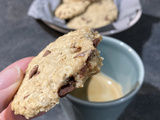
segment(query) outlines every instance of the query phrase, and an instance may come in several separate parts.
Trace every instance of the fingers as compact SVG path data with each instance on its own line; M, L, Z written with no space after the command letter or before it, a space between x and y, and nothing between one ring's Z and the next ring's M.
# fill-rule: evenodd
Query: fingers
M0 96L2 96L4 97L1 97L0 102L0 112L7 107L10 102L11 101L19 86L20 85L23 78L23 74L25 71L30 61L31 61L33 57L27 57L29 58L25 58L18 61L10 65L5 69L1 72L0 73Z
M15 115L13 111L11 109L11 103L10 103L19 86L20 85L23 78L24 73L28 66L28 65L33 58L34 57L30 57L22 59L10 65L2 71L0 73L0 96L4 96L0 98L0 120L27 120L26 118L20 115ZM43 112L40 113L34 117L34 118L39 116L45 113Z
M19 86L20 85L23 78L23 74L20 68L16 66L17 67L12 67L0 73L0 96L2 96L4 97L1 97L0 102L0 112L7 107L10 102L11 101Z

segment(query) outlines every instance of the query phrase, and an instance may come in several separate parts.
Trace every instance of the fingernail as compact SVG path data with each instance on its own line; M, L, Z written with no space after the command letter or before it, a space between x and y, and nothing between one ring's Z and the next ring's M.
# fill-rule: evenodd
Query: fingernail
M1 72L0 75L0 90L7 88L17 82L22 79L22 74L21 69L17 66L13 66L15 67L12 67L6 70Z

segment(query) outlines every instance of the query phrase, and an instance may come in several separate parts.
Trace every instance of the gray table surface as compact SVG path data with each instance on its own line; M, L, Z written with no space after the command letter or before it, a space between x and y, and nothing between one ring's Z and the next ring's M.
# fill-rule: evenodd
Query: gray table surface
M143 61L145 68L145 76L144 83L142 87L134 99L121 116L118 120L160 120L160 73L160 13L160 0L139 0L141 1L143 13L141 19L131 28L123 32L111 36L123 41L133 47L141 57ZM27 12L32 0L0 0L0 71L13 62L19 59L30 56L35 56L47 45L63 34L59 32L53 30L48 27L41 22L35 20L28 16L27 17ZM62 109L60 105L58 105L51 111L46 114L46 115L36 119L37 120L65 120L65 114Z

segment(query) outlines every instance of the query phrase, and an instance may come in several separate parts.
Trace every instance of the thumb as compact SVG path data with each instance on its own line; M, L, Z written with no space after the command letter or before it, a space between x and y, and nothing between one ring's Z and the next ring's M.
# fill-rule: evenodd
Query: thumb
M1 72L0 73L0 96L2 96L0 100L0 112L1 112L8 106L14 95L18 89L19 85L20 85L23 78L23 74L21 70L18 66L14 66L14 67L9 68Z

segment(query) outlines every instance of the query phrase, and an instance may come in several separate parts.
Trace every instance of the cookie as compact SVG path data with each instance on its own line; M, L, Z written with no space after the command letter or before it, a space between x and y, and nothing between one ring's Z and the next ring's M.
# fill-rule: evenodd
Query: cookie
M99 0L63 0L63 3L67 3L74 2L83 1L81 2L88 1L92 2L97 1L101 1Z
M55 16L61 19L69 19L74 17L75 16L79 15L84 12L90 3L89 1L83 1L85 2L80 1L78 2L64 3L63 3L60 5L58 7L55 11Z
M99 52L96 48L102 38L100 34L94 30L88 27L85 27L69 33L58 38L55 42L51 43L34 58L30 63L26 71L25 76L21 85L12 102L11 107L15 114L19 114L24 116L28 119L36 115L40 112L46 112L52 108L59 103L59 99L67 94L76 88L80 88L83 87L85 81L90 77L95 74L99 72L102 65L102 59L99 54Z
M115 20L116 20L118 15L118 11L116 6L112 0L102 0L98 2L94 2L87 8L86 12L70 20L67 24L68 28L77 29L83 26L89 26L93 28L98 28L109 24Z

